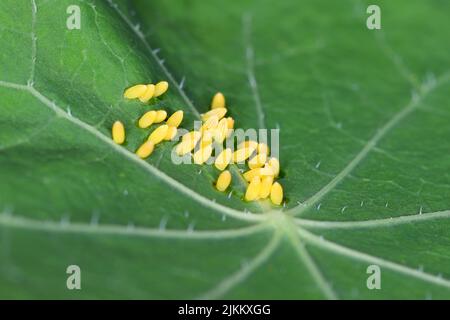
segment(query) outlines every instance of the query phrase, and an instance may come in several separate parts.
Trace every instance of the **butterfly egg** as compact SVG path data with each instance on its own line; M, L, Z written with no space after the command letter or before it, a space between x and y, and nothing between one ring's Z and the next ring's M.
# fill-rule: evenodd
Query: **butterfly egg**
M215 166L218 170L222 171L227 167L231 160L232 156L232 152L230 148L226 148L228 149L224 149L217 157L214 164L215 164Z
M133 86L125 90L124 94L124 98L130 99L134 99L139 97L143 95L147 89L147 86L142 84L138 84L138 85Z
M182 138L182 142L177 145L176 149L176 153L179 155L184 155L188 153L193 149L194 149L198 141L201 139L202 135L200 132L196 131L191 131L193 132L186 133Z
M182 156L190 152L195 146L195 145L191 147L189 142L182 142L177 145L175 150L177 154L177 155Z
M235 151L233 154L233 162L236 163L242 163L252 155L256 149L257 148L251 147L245 147Z
M147 112L139 119L138 124L138 126L141 128L147 128L153 124L156 118L157 112L153 110Z
M151 84L148 84L145 92L140 96L139 95L139 100L144 103L148 102L153 96L155 91L155 85Z
M183 119L183 115L184 115L182 110L178 110L167 119L166 124L172 127L176 127L177 128L181 123Z
M203 123L203 124L200 129L201 132L212 129L214 129L218 126L219 120L217 116L213 116L209 118Z
M201 146L204 146L212 144L213 140L213 136L212 132L208 130L209 131L204 131L201 138Z
M260 176L274 176L274 172L272 167L267 163L261 168L259 168L259 172Z
M259 195L260 198L263 199L267 198L270 194L271 192L271 188L273 183L274 177L272 176L263 176L261 180L261 187Z
M255 168L257 169L252 169L244 173L243 176L246 181L249 182L256 176L260 176L260 168Z
M267 160L267 155L264 153L260 153L262 154L257 154L248 161L248 165L250 169L252 169L259 168L264 166Z
M270 197L270 198L273 204L278 205L279 205L282 203L283 197L283 190L281 185L277 182L276 182L271 186Z
M169 84L168 83L167 81L159 81L155 86L154 96L156 97L160 96L165 93L168 89Z
M254 176L262 176L260 177L269 176L274 176L273 173L272 168L266 164L263 168L257 168L246 171L243 175L244 179L249 182L253 179Z
M218 178L216 183L216 187L218 190L223 192L224 191L227 189L231 182L232 177L230 172L227 170L226 170L222 172L221 173Z
M147 141L141 145L136 152L136 153L140 158L144 159L148 157L153 152L154 148L154 143L151 141Z
M271 189L272 191L273 177L274 176L262 176L261 179L261 188L259 191L259 197L262 199L266 199L270 194Z
M258 176L254 176L256 177L253 177L250 183L247 188L245 195L245 200L249 201L253 201L258 199L259 197L261 186L261 178Z
M228 130L226 134L226 138L229 138L231 135L233 131L234 125L234 119L231 117L226 118L227 120Z
M272 169L273 173L275 177L278 177L280 170L280 164L278 159L273 157L271 157L268 163L269 165Z
M264 154L269 155L270 150L267 144L263 143L259 143L257 148L257 152L260 154Z
M199 150L196 151L193 156L194 162L196 164L202 164L208 160L211 156L212 152L212 147L210 143L209 145L200 147Z
M234 127L234 119L231 117L227 117L226 120L227 118L228 129L233 129Z
M225 108L225 99L224 95L220 92L217 92L213 97L211 104L211 109L224 108Z
M227 120L223 118L219 122L216 129L214 131L214 139L217 143L222 144L225 139L227 135L228 130L227 125Z
M201 115L201 117L202 121L206 121L210 118L214 116L216 116L218 119L219 120L224 117L227 111L227 109L225 108L215 108L217 109L213 109Z
M164 140L170 141L168 140L173 140L177 133L177 128L175 127L169 126L169 128L168 128L166 136L164 138Z
M167 112L164 110L160 110L156 111L156 116L154 121L155 123L159 123L165 120L167 116Z
M182 140L183 142L188 141L195 141L195 145L200 138L201 138L202 134L198 131L191 131L182 136Z
M256 150L258 146L258 142L250 140L248 141L241 142L238 146L238 149L245 148L251 148L255 150Z
M115 121L112 127L112 138L114 142L118 144L122 144L125 140L125 129L123 124L119 121Z
M186 148L186 143L181 142L177 144L175 148L175 151L177 155L181 156L185 154L190 151L185 152Z
M153 142L155 145L161 142L166 136L169 129L169 127L168 126L164 124L165 125L161 125L152 132L149 137L148 140Z

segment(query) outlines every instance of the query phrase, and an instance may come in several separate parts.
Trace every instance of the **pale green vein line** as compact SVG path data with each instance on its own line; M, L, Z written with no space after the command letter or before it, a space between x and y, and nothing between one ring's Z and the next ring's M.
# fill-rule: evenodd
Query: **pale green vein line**
M247 236L254 234L268 228L268 225L263 223L257 224L247 227L236 229L231 229L211 230L203 231L158 229L154 229L142 227L132 227L108 224L63 223L52 221L44 221L20 217L14 215L0 214L0 226L21 229L61 233L78 233L98 235L127 236L131 236L151 238L188 239L215 239L219 240L224 239L232 239L240 237Z
M389 218L381 219L376 219L361 221L319 221L299 219L294 219L295 223L301 226L306 227L310 227L316 229L349 229L370 228L387 227L391 227L399 225L408 224L416 222L427 221L438 219L450 218L450 210L445 211L441 211L437 212L407 215Z
M232 289L239 284L243 282L259 267L265 262L267 261L278 246L280 242L281 236L279 232L275 231L274 235L266 247L263 248L261 252L239 270L223 280L216 287L201 295L198 299L217 299L223 296Z
M57 117L56 115L48 120L42 125L36 129L28 133L26 137L15 141L9 144L1 145L0 146L0 152L4 152L7 150L21 146L25 144L30 144L33 139L34 139L47 129Z
M111 0L107 0L110 5L118 14L122 19L130 28L136 35L140 39L144 46L157 63L169 80L177 89L179 93L194 114L195 114L199 119L200 115L198 111L177 82L169 71L161 61L156 54L148 42L145 38L144 34L141 32L137 26L133 25L132 21L121 11L118 5Z
M304 245L299 242L299 237L295 230L289 230L288 234L292 244L299 258L304 264L319 288L323 293L327 299L332 300L337 300L338 298L337 294L334 291L323 275L319 268L309 254L307 250ZM291 229L291 227L288 228Z
M422 91L413 96L413 97L407 105L398 112L382 127L375 134L366 144L363 148L348 164L344 169L340 172L326 185L302 204L292 208L286 211L286 214L299 215L307 210L321 199L338 185L343 179L347 177L352 170L359 165L376 146L379 141L390 131L406 117L418 108L423 99L431 92L449 80L449 74L447 73L442 77L429 85L422 85Z
M405 64L401 56L396 53L393 49L388 43L385 38L385 35L381 29L380 32L374 33L376 39L379 45L387 58L392 61L393 65L397 68L399 74L411 84L415 89L420 89L420 82L414 74Z
M31 67L30 76L28 82L31 86L34 81L35 67L36 63L37 45L37 37L35 33L37 17L37 6L35 2L35 0L31 0L32 12L31 41L32 45L31 54Z
M247 66L246 71L248 80L255 104L256 108L256 112L258 116L258 120L259 128L265 128L265 117L263 108L260 96L257 82L255 74L255 64L254 51L251 40L251 27L252 19L251 15L247 14L242 17L243 38L245 47L245 57Z
M18 84L5 81L0 80L0 86L2 86L8 88L19 90L23 90L27 91L29 87L25 85Z
M53 102L43 95L33 87L26 86L0 81L0 85L6 87L20 90L24 90L30 93L42 103L57 114L56 115L69 121L79 127L90 133L111 147L116 151L143 168L148 172L189 197L205 206L237 219L248 221L259 221L264 219L265 217L261 214L256 215L251 213L246 213L224 206L204 197L151 165L126 149L116 144L108 137L103 134L94 127L72 116L67 113Z
M408 67L405 63L402 58L389 44L386 39L385 35L384 30L378 30L376 33L372 33L380 48L385 57L390 60L393 65L396 69L400 76L407 80L412 87L416 89L420 89L420 83L417 77ZM358 12L361 19L366 20L365 9L365 5L362 1L358 0L355 3L358 7L357 13Z
M125 59L118 55L111 47L107 42L102 33L101 30L99 22L99 14L97 10L95 5L92 3L87 3L87 4L92 10L94 14L94 21L97 31L97 33L102 43L110 54L116 59L120 62L121 66L124 76L124 83L126 87L128 84L127 71L125 65Z
M340 255L360 261L367 263L378 265L381 267L424 281L450 289L450 281L438 276L432 275L420 270L414 269L385 259L367 254L338 244L324 239L313 234L299 227L297 230L301 238L305 241L329 251L335 254Z

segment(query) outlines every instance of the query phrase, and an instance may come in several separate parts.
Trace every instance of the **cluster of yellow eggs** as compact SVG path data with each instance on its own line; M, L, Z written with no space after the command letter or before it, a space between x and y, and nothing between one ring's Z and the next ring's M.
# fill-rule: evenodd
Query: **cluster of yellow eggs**
M160 125L151 133L146 141L136 150L136 154L143 159L151 155L155 146L163 141L167 141L171 140L176 136L178 127L181 123L183 119L183 111L179 110L174 113L166 120L167 116L167 112L164 110L150 110L142 115L137 123L140 128L148 128L153 124L158 124L164 121L166 122ZM156 85L150 84L145 85L139 84L128 88L124 93L124 97L128 99L134 99L138 98L141 102L148 102L151 98L160 96L168 90L168 83L165 81L160 81ZM125 139L125 128L122 122L116 121L112 127L112 139L118 144L124 143Z
M237 150L233 152L230 148L225 148L215 157L214 166L221 172L215 184L217 189L222 192L226 191L231 183L232 177L229 170L225 170L229 164L246 162L249 169L242 175L248 183L244 200L251 201L270 198L273 204L280 205L283 200L283 188L275 179L279 176L280 168L279 160L274 157L269 157L270 153L269 147L265 143L249 140L239 144ZM211 158L213 151L213 144L222 146L226 138L230 137L234 127L234 120L231 116L225 117L227 112L224 95L219 92L214 95L211 104L211 110L201 115L202 124L200 128L187 133L181 137L181 141L176 147L175 152L181 156L192 153L194 163L200 165L205 163ZM151 155L156 144L166 141L173 140L177 133L177 129L183 120L183 111L179 110L174 113L166 120L168 113L164 110L150 110L143 114L138 121L139 128L147 128L154 124L165 123L161 124L150 134L148 138L136 151L136 155L143 159ZM125 90L124 97L128 99L138 99L142 102L148 102L151 98L160 96L168 90L168 84L165 80L155 84L138 84ZM121 144L125 141L125 128L121 121L116 121L112 127L112 138L116 143Z

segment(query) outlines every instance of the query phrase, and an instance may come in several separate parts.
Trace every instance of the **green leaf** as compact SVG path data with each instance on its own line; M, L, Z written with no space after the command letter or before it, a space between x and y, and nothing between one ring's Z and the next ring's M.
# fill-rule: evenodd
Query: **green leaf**
M382 11L382 30L367 30L365 1L142 1L5 0L0 3L0 210L0 298L276 298L309 299L450 298L450 201L449 104L450 70L448 36L450 3L442 1L374 1ZM266 201L248 203L241 200L246 187L235 167L232 194L216 192L213 184L219 173L212 166L174 165L169 157L174 143L162 143L147 161L138 159L133 153L149 133L135 125L140 115L148 109L185 110L184 127L190 129L200 113L207 111L213 93L223 91L237 128L280 128L280 158L286 203L282 210ZM148 105L122 99L123 90L133 84L155 82L168 79L171 87L164 97ZM123 146L114 145L110 137L111 124L119 118L127 127L127 143ZM67 30L67 6L75 4L81 8L81 30ZM67 266L80 266L82 290L67 290ZM368 267L375 264L381 271L381 290L367 289Z

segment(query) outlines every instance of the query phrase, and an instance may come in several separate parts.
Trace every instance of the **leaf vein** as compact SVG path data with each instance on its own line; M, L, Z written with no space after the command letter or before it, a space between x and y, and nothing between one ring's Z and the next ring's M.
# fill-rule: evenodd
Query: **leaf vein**
M413 96L409 103L392 117L387 123L378 130L372 138L368 141L360 152L345 166L343 170L336 175L332 180L302 204L292 208L286 211L287 214L296 215L300 215L305 212L332 190L357 167L376 146L379 141L394 127L415 110L416 110L424 98L434 90L444 83L448 81L450 74L447 73L437 81L426 85L424 84L419 94L413 94Z
M375 264L408 276L412 277L450 289L450 281L441 277L429 274L421 270L416 270L401 264L396 263L389 260L378 257L352 249L319 237L311 233L300 227L297 230L299 235L304 241L327 250L335 254L361 261L368 263Z
M7 227L49 232L66 233L78 233L100 235L138 236L136 237L155 238L188 239L231 239L254 234L268 228L268 224L262 223L254 224L248 227L232 229L206 230L208 231L198 230L200 231L184 230L155 229L142 227L133 227L109 224L83 223L72 223L64 224L53 221L43 221L5 214L0 214L0 225Z

